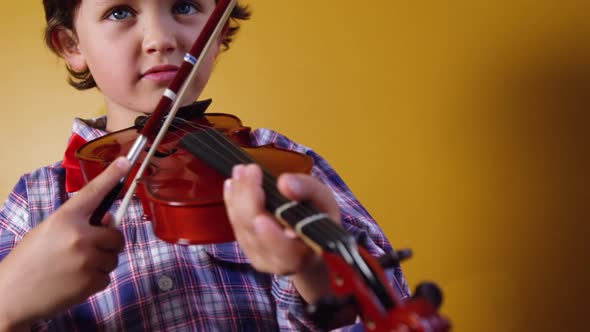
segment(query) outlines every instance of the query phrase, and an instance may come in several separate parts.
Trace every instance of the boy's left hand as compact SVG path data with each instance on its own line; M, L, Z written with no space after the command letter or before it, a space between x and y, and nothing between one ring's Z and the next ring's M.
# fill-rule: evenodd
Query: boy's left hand
M254 268L262 272L282 275L291 274L299 292L307 302L312 302L329 291L329 282L325 265L318 255L296 235L292 229L282 227L270 212L265 209L265 196L262 187L262 171L255 163L250 165L239 165L233 168L232 178L227 180L224 186L224 197L228 214L238 243L250 260ZM339 221L340 217L338 206L330 189L311 176L299 174L284 174L278 178L278 189L283 195L292 200L301 201L309 201L321 211L329 214L332 220Z

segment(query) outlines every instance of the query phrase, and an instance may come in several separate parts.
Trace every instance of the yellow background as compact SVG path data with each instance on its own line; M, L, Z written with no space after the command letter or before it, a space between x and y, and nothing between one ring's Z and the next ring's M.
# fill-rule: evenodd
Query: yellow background
M555 1L409 1L261 0L252 2L253 15L229 53L223 54L204 97L215 98L212 110L237 114L251 127L271 127L318 151L331 162L378 221L396 248L413 247L416 256L403 266L413 288L422 279L438 281L446 295L443 312L452 318L456 331L548 331L583 330L588 313L588 235L587 216L589 155L590 21L588 0ZM4 198L22 173L61 158L73 116L88 117L99 114L102 100L96 92L79 93L66 85L63 64L43 48L42 37L43 19L41 1L2 1L3 18L0 22L2 95L0 196Z

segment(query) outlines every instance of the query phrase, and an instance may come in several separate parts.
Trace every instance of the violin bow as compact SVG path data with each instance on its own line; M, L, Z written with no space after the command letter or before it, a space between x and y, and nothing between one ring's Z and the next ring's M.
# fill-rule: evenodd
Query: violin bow
M125 184L129 182L129 187L114 217L114 227L119 228L123 217L131 201L137 185L137 181L143 174L174 118L180 106L181 100L195 78L206 56L212 47L226 27L232 11L237 4L237 0L219 0L216 6L189 52L185 54L184 60L172 82L165 90L158 104L148 119L126 156L132 165L136 163L148 142L148 138L157 134L139 169L130 183L129 180L131 172L121 178L117 184L105 197L94 211L90 218L90 224L100 226L104 216L124 189ZM159 125L166 116L165 122Z

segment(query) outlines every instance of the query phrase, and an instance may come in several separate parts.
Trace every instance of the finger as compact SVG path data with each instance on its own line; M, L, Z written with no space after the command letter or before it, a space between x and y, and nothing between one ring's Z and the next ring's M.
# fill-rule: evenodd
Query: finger
M110 283L110 277L109 273L99 272L93 275L92 285L88 293L89 296L105 289Z
M90 182L70 200L63 206L69 211L74 211L80 216L88 217L95 209L110 190L118 183L120 179L126 175L130 167L129 161L124 157L119 157L106 168L103 172Z
M112 214L107 212L104 216L101 222L102 225L106 227L116 227L115 224L114 218Z
M108 251L118 253L122 251L124 247L125 243L124 237L121 231L117 229L112 228L108 227L92 227L91 229L92 231L91 240L95 247L100 250L104 251Z
M102 252L98 259L97 265L98 271L103 273L107 273L107 274L114 270L118 265L118 255L114 253L110 252Z
M256 165L241 165L234 168L232 179L228 180L224 187L224 194L229 217L238 241L256 269L265 272L283 274L289 274L298 271L312 253L310 249L299 239L295 237L293 232L285 231L264 207L264 193L261 187L262 179L261 169Z
M259 253L266 258L263 264L265 271L282 275L295 273L301 270L315 253L299 238L294 238L286 234L282 227L278 225L275 219L270 216L260 215L255 220L256 235L260 238L265 240L259 242Z
M264 206L264 193L261 187L262 177L262 173L259 167L252 165L238 165L234 167L232 179L226 181L224 188L224 197L228 216L233 227L239 230L244 229L251 233L253 232L253 227L252 222L257 215L266 212Z
M327 186L311 176L303 174L284 174L279 177L277 185L280 192L288 198L297 201L310 201L315 207L321 211L329 214L334 221L340 222L340 217L339 208L332 192Z
M224 195L226 210L237 241L242 249L253 263L255 267L258 267L259 248L258 244L260 241L256 234L254 223L256 216L267 212L263 208L264 194L260 185L262 176L260 170L244 165L237 165L233 171L233 178L227 179L224 185Z

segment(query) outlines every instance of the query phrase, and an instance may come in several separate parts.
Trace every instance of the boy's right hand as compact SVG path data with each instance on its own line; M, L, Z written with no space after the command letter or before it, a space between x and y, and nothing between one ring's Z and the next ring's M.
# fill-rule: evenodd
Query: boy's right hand
M62 206L57 211L27 234L19 244L0 263L0 330L6 327L10 330L25 327L36 320L49 317L67 309L106 287L110 283L109 273L117 267L119 252L124 248L124 239L121 231L108 227L97 227L89 225L89 218L102 199L126 173L129 168L129 162L123 157L114 162L102 173ZM106 225L112 217L108 215L103 221Z

